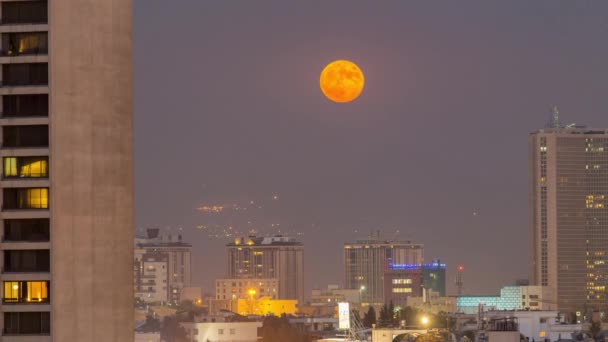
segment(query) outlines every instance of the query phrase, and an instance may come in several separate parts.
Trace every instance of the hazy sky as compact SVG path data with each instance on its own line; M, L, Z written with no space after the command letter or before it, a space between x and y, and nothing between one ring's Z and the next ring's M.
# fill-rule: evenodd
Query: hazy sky
M528 220L527 135L546 123L551 105L558 104L564 122L608 127L608 2L593 1L265 1L135 0L134 28L136 227L182 227L185 238L193 243L193 282L211 292L214 279L225 275L225 238L210 236L254 228L263 233L280 231L295 234L305 243L306 288L342 282L342 244L380 228L385 235L425 243L425 259L440 258L448 264L451 283L456 265L465 265L464 284L466 293L496 293L500 287L528 275ZM333 104L323 97L317 81L324 64L336 59L354 60L365 73L366 87L359 99L349 104ZM195 210L204 204L232 205L217 215Z

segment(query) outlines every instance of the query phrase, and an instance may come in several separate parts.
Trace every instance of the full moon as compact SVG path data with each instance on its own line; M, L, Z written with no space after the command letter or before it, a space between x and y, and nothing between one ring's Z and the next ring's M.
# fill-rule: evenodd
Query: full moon
M321 90L326 97L331 100L338 103L346 103L355 100L361 93L364 87L364 76L360 68L353 62L346 60L337 60L328 64L322 71L320 77L320 86Z

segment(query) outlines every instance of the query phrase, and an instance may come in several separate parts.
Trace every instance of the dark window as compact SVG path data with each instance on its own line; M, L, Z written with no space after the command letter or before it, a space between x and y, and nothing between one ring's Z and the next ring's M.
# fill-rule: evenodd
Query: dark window
M38 272L49 272L50 268L49 250L6 250L4 253L4 271L7 272L19 273Z
M4 335L48 335L50 332L50 312L4 312Z
M34 55L41 54L48 54L48 36L47 32L21 32L19 33L6 33L2 34L2 49L1 54L5 56Z
M48 188L5 188L3 191L3 209L8 210L33 209L48 209L49 205L49 197Z
M48 116L49 111L48 98L48 94L39 94L37 95L6 95L2 96L3 106L2 116L7 117L45 116Z
M48 63L19 63L17 64L3 64L2 69L2 78L4 86L17 86L40 85L48 85Z
M4 241L49 241L50 233L49 225L50 227L49 219L8 219L4 221Z
M3 126L3 142L2 146L10 148L19 147L48 147L49 143L48 125L28 125L26 126Z
M14 24L29 23L33 24L46 23L48 22L48 7L46 1L12 1L8 2L2 2L2 24Z

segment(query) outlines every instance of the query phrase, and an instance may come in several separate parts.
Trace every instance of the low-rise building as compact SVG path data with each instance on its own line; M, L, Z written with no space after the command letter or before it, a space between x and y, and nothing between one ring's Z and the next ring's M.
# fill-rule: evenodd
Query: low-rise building
M135 260L134 267L134 289L135 297L147 303L154 303L167 302L169 297L168 283L168 265L169 259L167 255L162 253L156 253L152 252L138 255Z
M249 299L252 297L268 297L272 299L277 299L279 284L277 279L269 278L253 278L249 279L229 278L216 279L216 300L224 300Z
M445 296L445 277L446 265L436 260L428 264L394 264L390 259L384 273L384 299L386 304L391 302L397 306L405 306L408 297L422 297L424 291L432 290L442 296Z
M134 342L161 342L160 332L148 333L143 333L135 332Z
M436 314L440 312L452 313L456 311L457 308L456 303L456 297L452 297L442 296L437 292L430 290L424 292L424 296L417 297L411 296L406 298L406 306L408 306L427 313Z
M296 315L298 300L274 300L266 297L255 299L237 299L237 313L244 316L251 315L267 316L268 315L280 316L285 315Z
M536 311L524 310L526 311L488 311L483 315L488 321L506 318L514 318L517 322L520 333L531 341L556 341L565 339L568 340L574 340L573 335L581 332L582 328L582 324L566 324L563 319L556 310Z
M341 302L347 302L351 304L359 304L361 301L361 292L364 290L358 289L344 289L337 285L328 285L326 289L313 289L311 295L311 299L310 304L313 306L325 306L329 304L334 305Z
M235 341L242 342L258 342L258 329L262 327L262 322L186 322L179 324L186 330L188 341L197 342L231 342Z
M553 299L553 290L545 286L506 286L501 289L500 295L490 296L461 296L457 297L457 308L459 312L471 314L477 313L479 305L482 304L488 310L556 310L557 306Z

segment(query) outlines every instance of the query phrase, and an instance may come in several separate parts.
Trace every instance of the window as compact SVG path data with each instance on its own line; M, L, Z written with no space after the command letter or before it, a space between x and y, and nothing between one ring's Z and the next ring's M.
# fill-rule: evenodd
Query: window
M50 332L50 312L4 312L4 335L48 335Z
M392 284L412 284L412 279L393 279L392 282Z
M44 23L48 23L48 12L47 1L29 1L25 2L17 1L12 1L10 2L2 2L1 19L2 24Z
M2 64L2 82L4 86L25 86L48 85L48 67L47 63L20 63L16 64Z
M223 335L224 333L224 329L218 329L218 335Z
M7 178L17 177L24 178L44 178L48 177L48 157L44 156L40 157L3 157L3 176Z
M198 329L194 328L196 329L193 329L193 335L198 335Z
M236 333L236 329L233 328L229 330L230 335L235 335Z
M48 281L4 281L4 294L3 301L6 303L40 303L49 302Z
M48 116L49 109L48 102L48 94L38 94L34 95L2 95L2 115L5 117L11 117Z
M49 272L50 266L49 250L4 250L4 266L5 272L17 273L42 272Z
M394 293L410 293L412 292L412 288L393 288L392 291Z
M49 205L49 199L48 188L8 188L3 190L3 208L8 210L23 209L48 209Z
M50 236L49 231L49 219L4 219L4 241L49 241Z
M48 36L47 32L22 32L20 33L6 33L2 34L2 55L7 56L29 55L36 54L47 54L48 50Z
M25 125L23 126L4 126L3 129L2 146L8 148L31 147L49 147L48 125Z

